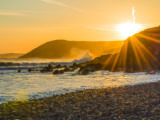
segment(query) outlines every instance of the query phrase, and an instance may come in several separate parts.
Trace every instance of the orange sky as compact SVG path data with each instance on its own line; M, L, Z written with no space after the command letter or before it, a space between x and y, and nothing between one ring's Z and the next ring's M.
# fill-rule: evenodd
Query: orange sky
M0 53L5 53L14 52L23 53L27 52L36 47L48 41L58 39L76 40L87 41L91 40L98 41L121 40L124 38L115 29L118 24L124 23L132 21L132 9L134 6L136 13L136 22L143 25L142 29L154 26L159 25L160 17L157 11L160 11L159 5L160 1L158 0L147 1L145 0L11 0L1 0L0 3Z

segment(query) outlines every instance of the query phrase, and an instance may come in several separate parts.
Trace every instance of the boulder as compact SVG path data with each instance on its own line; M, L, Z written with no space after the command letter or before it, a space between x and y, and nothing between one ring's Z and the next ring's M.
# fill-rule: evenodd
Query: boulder
M52 73L55 74L63 74L65 72L62 70L56 70Z
M18 73L22 73L24 71L20 69L19 68Z
M28 72L37 72L41 70L39 69L34 69L30 68L29 67Z
M48 66L43 68L41 71L42 72L52 72L54 68L50 63Z
M78 72L80 73L78 74L83 75L87 75L91 72L90 71L89 69L84 69Z
M56 68L62 68L64 67L60 64L59 64L54 67Z
M65 67L64 70L64 72L68 72L72 70L68 67Z
M72 66L69 67L71 68L76 69L81 66L80 65L80 64L75 63L74 62Z

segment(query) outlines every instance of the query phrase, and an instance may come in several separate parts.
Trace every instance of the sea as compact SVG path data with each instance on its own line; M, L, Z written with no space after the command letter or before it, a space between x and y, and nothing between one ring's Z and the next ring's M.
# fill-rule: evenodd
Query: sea
M72 72L67 72L61 75L55 75L54 76L52 72L45 73L37 72L28 72L28 69L31 68L35 69L38 68L42 68L48 65L49 64L55 65L59 64L66 65L71 65L75 62L79 63L82 62L89 60L89 59L74 60L68 59L36 59L38 58L31 59L27 59L7 58L0 58L0 104L5 103L10 101L29 100L37 98L41 98L48 97L53 95L57 95L89 89L95 89L111 87L116 87L128 85L143 84L141 83L155 82L160 80L160 75L159 73L153 74L146 74L145 72L133 73L113 72L105 71L101 71L93 72L88 75L78 75L76 74L78 70L76 70ZM20 73L16 72L20 69L24 71Z

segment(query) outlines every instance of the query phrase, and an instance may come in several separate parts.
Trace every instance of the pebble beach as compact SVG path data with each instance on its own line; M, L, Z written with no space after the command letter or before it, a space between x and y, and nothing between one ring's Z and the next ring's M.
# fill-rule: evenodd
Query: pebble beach
M23 120L87 120L126 120L156 120L160 119L160 81L158 82L149 83L130 86L112 88L98 89L83 90L83 91L68 93L61 95L55 95L51 97L41 98L43 99L37 99L26 101L13 102L9 102L5 104L0 104L0 120L12 120L16 119Z

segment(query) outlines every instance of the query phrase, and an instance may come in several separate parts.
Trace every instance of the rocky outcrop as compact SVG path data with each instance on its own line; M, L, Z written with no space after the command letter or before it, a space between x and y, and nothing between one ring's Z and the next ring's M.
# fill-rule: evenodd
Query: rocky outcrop
M80 68L80 71L79 69L78 74L82 75L86 75L90 73L90 72L94 72L100 70L102 70L102 64L98 63L96 64L89 64Z
M117 66L122 68L124 72L134 72L145 71L160 70L160 27L155 27L157 28L152 28L145 30L130 37L125 41L123 46L122 47L119 57L116 67L118 67Z
M113 72L117 71L132 72L151 71L159 71L160 69L160 27L157 27L153 28L147 29L130 37L126 40L125 40L124 44L121 49L120 53L104 55L100 57L98 57L93 60L89 62L84 63L82 68L79 70L81 71L85 69L88 69L89 64L97 64L97 63L101 64L101 70L108 70ZM98 69L93 69L96 70L100 70Z

